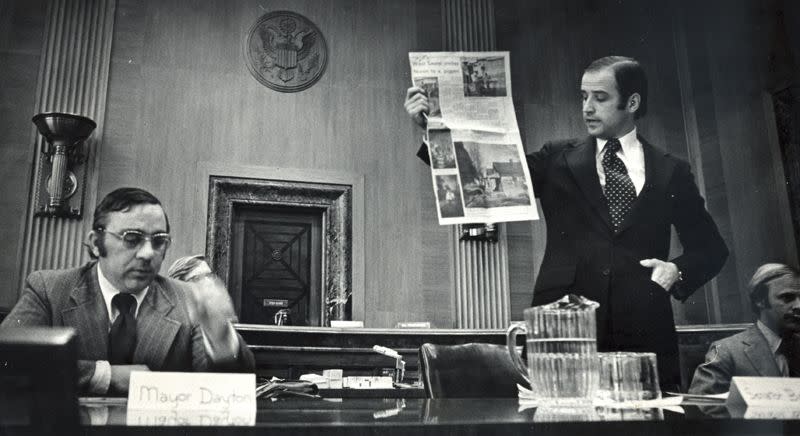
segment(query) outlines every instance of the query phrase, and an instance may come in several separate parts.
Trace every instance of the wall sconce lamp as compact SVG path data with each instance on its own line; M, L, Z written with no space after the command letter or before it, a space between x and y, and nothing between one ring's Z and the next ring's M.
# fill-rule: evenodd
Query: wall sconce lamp
M490 242L494 243L498 242L498 229L496 224L492 223L480 224L467 224L459 225L460 233L459 241L477 241Z
M72 114L51 112L37 114L31 119L45 140L42 144L41 159L35 182L35 198L36 210L35 215L43 216L81 217L82 204L86 175L85 165L88 153L81 150L80 144L88 138L97 126L94 121L86 117ZM80 195L74 196L79 191Z

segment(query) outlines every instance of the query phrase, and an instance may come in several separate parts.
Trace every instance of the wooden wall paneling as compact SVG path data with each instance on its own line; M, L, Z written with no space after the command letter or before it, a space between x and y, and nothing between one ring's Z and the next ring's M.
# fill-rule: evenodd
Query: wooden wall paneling
M717 1L704 3L701 12L725 8L726 12L710 22L695 21L703 36L699 45L708 64L713 105L710 121L716 123L721 153L721 164L729 206L732 240L729 245L734 255L728 262L735 262L738 286L727 289L720 288L723 322L738 322L750 319L746 283L759 264L771 261L784 261L794 256L787 253L786 241L791 238L791 234L783 234L780 223L788 212L780 206L779 196L785 196L785 188L775 185L775 170L769 138L767 120L762 100L766 84L766 30L771 24L760 2L744 2L733 4Z
M700 192L707 200L706 206L720 228L724 238L730 239L727 211L727 202L723 190L715 190L722 193L721 198L710 196L706 184L706 175L714 181L715 170L720 170L719 147L708 146L703 150L697 118L697 107L694 95L695 88L690 62L686 30L685 15L688 11L678 10L672 17L676 63L684 121L689 162L694 171L695 181ZM673 301L673 308L676 324L709 323L719 323L721 319L718 279L714 278L699 291L683 304ZM708 75L700 76L698 89L708 84L703 80Z
M793 90L800 86L800 5L790 0L776 0L769 3L768 21L773 24L768 27L768 38L769 62L767 74L767 89L762 98L769 139L769 148L772 154L775 171L775 184L780 210L788 210L789 213L781 217L782 234L795 234L794 240L787 238L785 242L787 255L786 262L797 267L799 261L798 244L800 240L800 213L798 213L797 202L790 199L799 197L797 191L791 187L793 182L791 178L793 157L797 152L797 147L781 146L781 142L791 144L791 134L780 135L778 107L786 109L784 105L775 101L784 96L794 94ZM781 124L786 125L784 120Z
M105 120L95 137L104 143L99 159L97 194L103 195L118 186L135 185L150 189L163 200L176 230L176 243L169 256L188 254L204 229L192 227L195 219L207 212L193 208L194 177L198 162L361 174L364 180L364 309L367 325L390 328L397 321L430 320L438 327L453 327L454 235L436 223L429 170L413 157L420 138L402 109L403 91L410 85L407 51L440 49L443 38L441 0L246 1L242 2L117 0L114 24L107 98ZM528 152L538 149L546 140L585 135L576 89L586 62L611 52L639 57L653 76L652 111L640 127L650 141L684 157L689 157L688 143L699 140L703 168L692 168L702 178L709 207L733 253L718 280L721 322L749 320L743 287L757 265L769 260L796 259L797 251L787 226L788 214L771 138L774 121L763 102L765 53L772 24L763 11L773 4L788 15L798 7L792 2L669 1L662 4L589 0L570 0L558 2L497 2L497 48L510 50L518 120ZM29 182L36 133L29 120L43 101L31 83L43 54L46 1L0 0L0 76L4 84L0 99L0 170L13 181ZM327 36L331 56L328 70L316 86L294 95L269 91L248 74L241 48L244 34L262 13L285 8L308 16ZM23 256L22 243L26 221L18 213L27 195L11 183L0 190L3 247L0 277L14 286L0 295L0 308L14 303L21 272L47 261L59 266L78 261L82 254L72 241L83 240L83 227L36 239L46 245ZM512 314L520 314L527 305L544 248L546 223L540 221L507 227ZM681 88L670 7L683 6L691 97ZM684 110L688 99L693 99L697 129L695 139L687 140L688 123ZM698 317L698 305L682 315L687 323ZM85 199L90 210L97 197ZM66 104L70 96L53 96ZM797 53L796 45L788 44L788 52Z
M792 182L788 176L787 168L784 162L784 155L779 138L775 107L775 103L772 94L765 92L762 97L762 105L766 118L766 124L770 155L772 159L772 163L774 170L774 180L779 210L788 212L777 217L778 221L779 234L788 235L794 234L796 238L785 238L784 243L784 249L786 254L785 263L795 267L799 266L797 245L799 229L794 226L798 219L797 215L792 216L792 203L790 199L791 186L789 186Z
M34 113L57 111L81 114L93 119L99 125L94 134L82 145L87 157L86 168L87 176L83 186L78 187L84 191L84 216L80 219L70 219L34 216L34 204L29 200L25 229L25 236L21 259L20 280L33 270L72 267L79 265L89 259L82 242L91 224L91 212L95 203L98 151L103 133L106 95L115 6L115 0L97 0L63 1L54 0L48 3L43 45L35 100ZM44 162L45 157L40 153L41 137L36 134L35 162ZM35 164L34 172L38 170L40 164Z
M422 260L421 277L422 288L421 293L424 311L416 315L418 321L430 321L434 328L451 328L455 326L455 296L453 291L454 269L454 252L450 249L454 236L449 226L439 226L436 201L430 178L430 168L413 156L420 145L424 132L412 122L408 121L406 130L411 130L404 144L406 158L412 157L416 162L414 169L416 173L411 176L418 190L419 203L418 218L419 227L416 235L419 240L419 254ZM411 51L443 51L443 20L440 0L417 2L415 28L417 39ZM409 72L400 97L397 101L403 100L406 88L412 84Z
M364 322L373 327L393 326L399 321L435 320L440 311L429 303L445 300L439 277L422 254L448 251L436 221L424 221L420 211L431 188L427 168L414 157L418 138L409 134L409 120L401 105L409 80L407 52L431 44L421 39L434 30L420 30L419 16L427 9L435 15L439 1L408 2L399 0L275 1L224 2L207 0L197 2L120 0L109 94L107 138L113 138L104 157L99 189L104 193L123 185L137 185L153 191L165 203L177 239L164 264L204 246L193 243L206 229L194 226L197 215L204 218L207 210L198 210L185 193L194 191L198 162L212 162L217 165L262 167L355 174L364 179ZM320 82L302 92L287 94L271 91L252 78L244 62L241 44L252 24L267 11L284 9L303 14L320 28L328 42L329 65ZM437 235L428 239L407 236L422 233Z
M506 226L498 223L498 243L492 243L477 241L460 241L459 226L453 226L452 248L454 263L454 291L455 325L460 328L502 328L508 326L510 319L510 309L508 255ZM443 45L445 51L488 51L496 49L494 0L442 0L443 34Z
M0 311L9 311L16 301L20 290L20 261L22 254L28 190L19 188L29 184L32 176L36 131L31 122L31 118L35 113L35 99L39 67L41 59L46 18L46 2L42 0L33 1L15 0L0 0L0 81L2 85L0 93L0 172L6 181L0 189L0 241L0 282L7 284L0 290Z

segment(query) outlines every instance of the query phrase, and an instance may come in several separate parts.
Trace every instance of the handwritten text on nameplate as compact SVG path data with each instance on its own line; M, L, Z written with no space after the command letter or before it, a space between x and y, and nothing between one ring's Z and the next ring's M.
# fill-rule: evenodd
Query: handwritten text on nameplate
M762 377L733 377L728 403L743 403L750 407L784 407L800 408L800 378Z
M128 401L128 410L166 410L189 411L221 411L242 410L256 412L255 374L203 373L157 372L138 371L131 373Z

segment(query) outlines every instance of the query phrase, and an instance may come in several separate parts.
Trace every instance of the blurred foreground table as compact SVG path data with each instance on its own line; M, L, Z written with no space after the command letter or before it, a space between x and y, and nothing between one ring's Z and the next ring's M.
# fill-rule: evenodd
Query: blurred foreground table
M66 428L57 422L41 421L9 425L9 419L4 419L0 434L38 434L43 431L64 434L107 434L111 435L134 434L223 434L228 435L285 434L308 435L402 435L415 434L436 435L441 434L568 435L622 434L626 436L642 434L651 435L693 434L702 435L767 435L800 434L800 420L786 419L762 419L752 420L732 417L724 406L683 406L679 409L617 409L594 407L583 409L521 408L517 399L357 399L301 399L259 400L255 422L240 421L224 414L199 414L189 415L173 412L129 412L124 399L82 401L80 405L80 427Z

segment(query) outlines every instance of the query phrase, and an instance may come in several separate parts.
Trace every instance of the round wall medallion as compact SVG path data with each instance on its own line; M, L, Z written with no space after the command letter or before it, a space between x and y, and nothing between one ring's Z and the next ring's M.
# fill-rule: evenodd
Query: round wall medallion
M322 33L310 20L296 13L287 11L274 11L264 15L253 25L248 34L245 47L248 68L253 76L264 85L274 90L282 92L297 92L312 86L323 75L327 62L327 47Z

